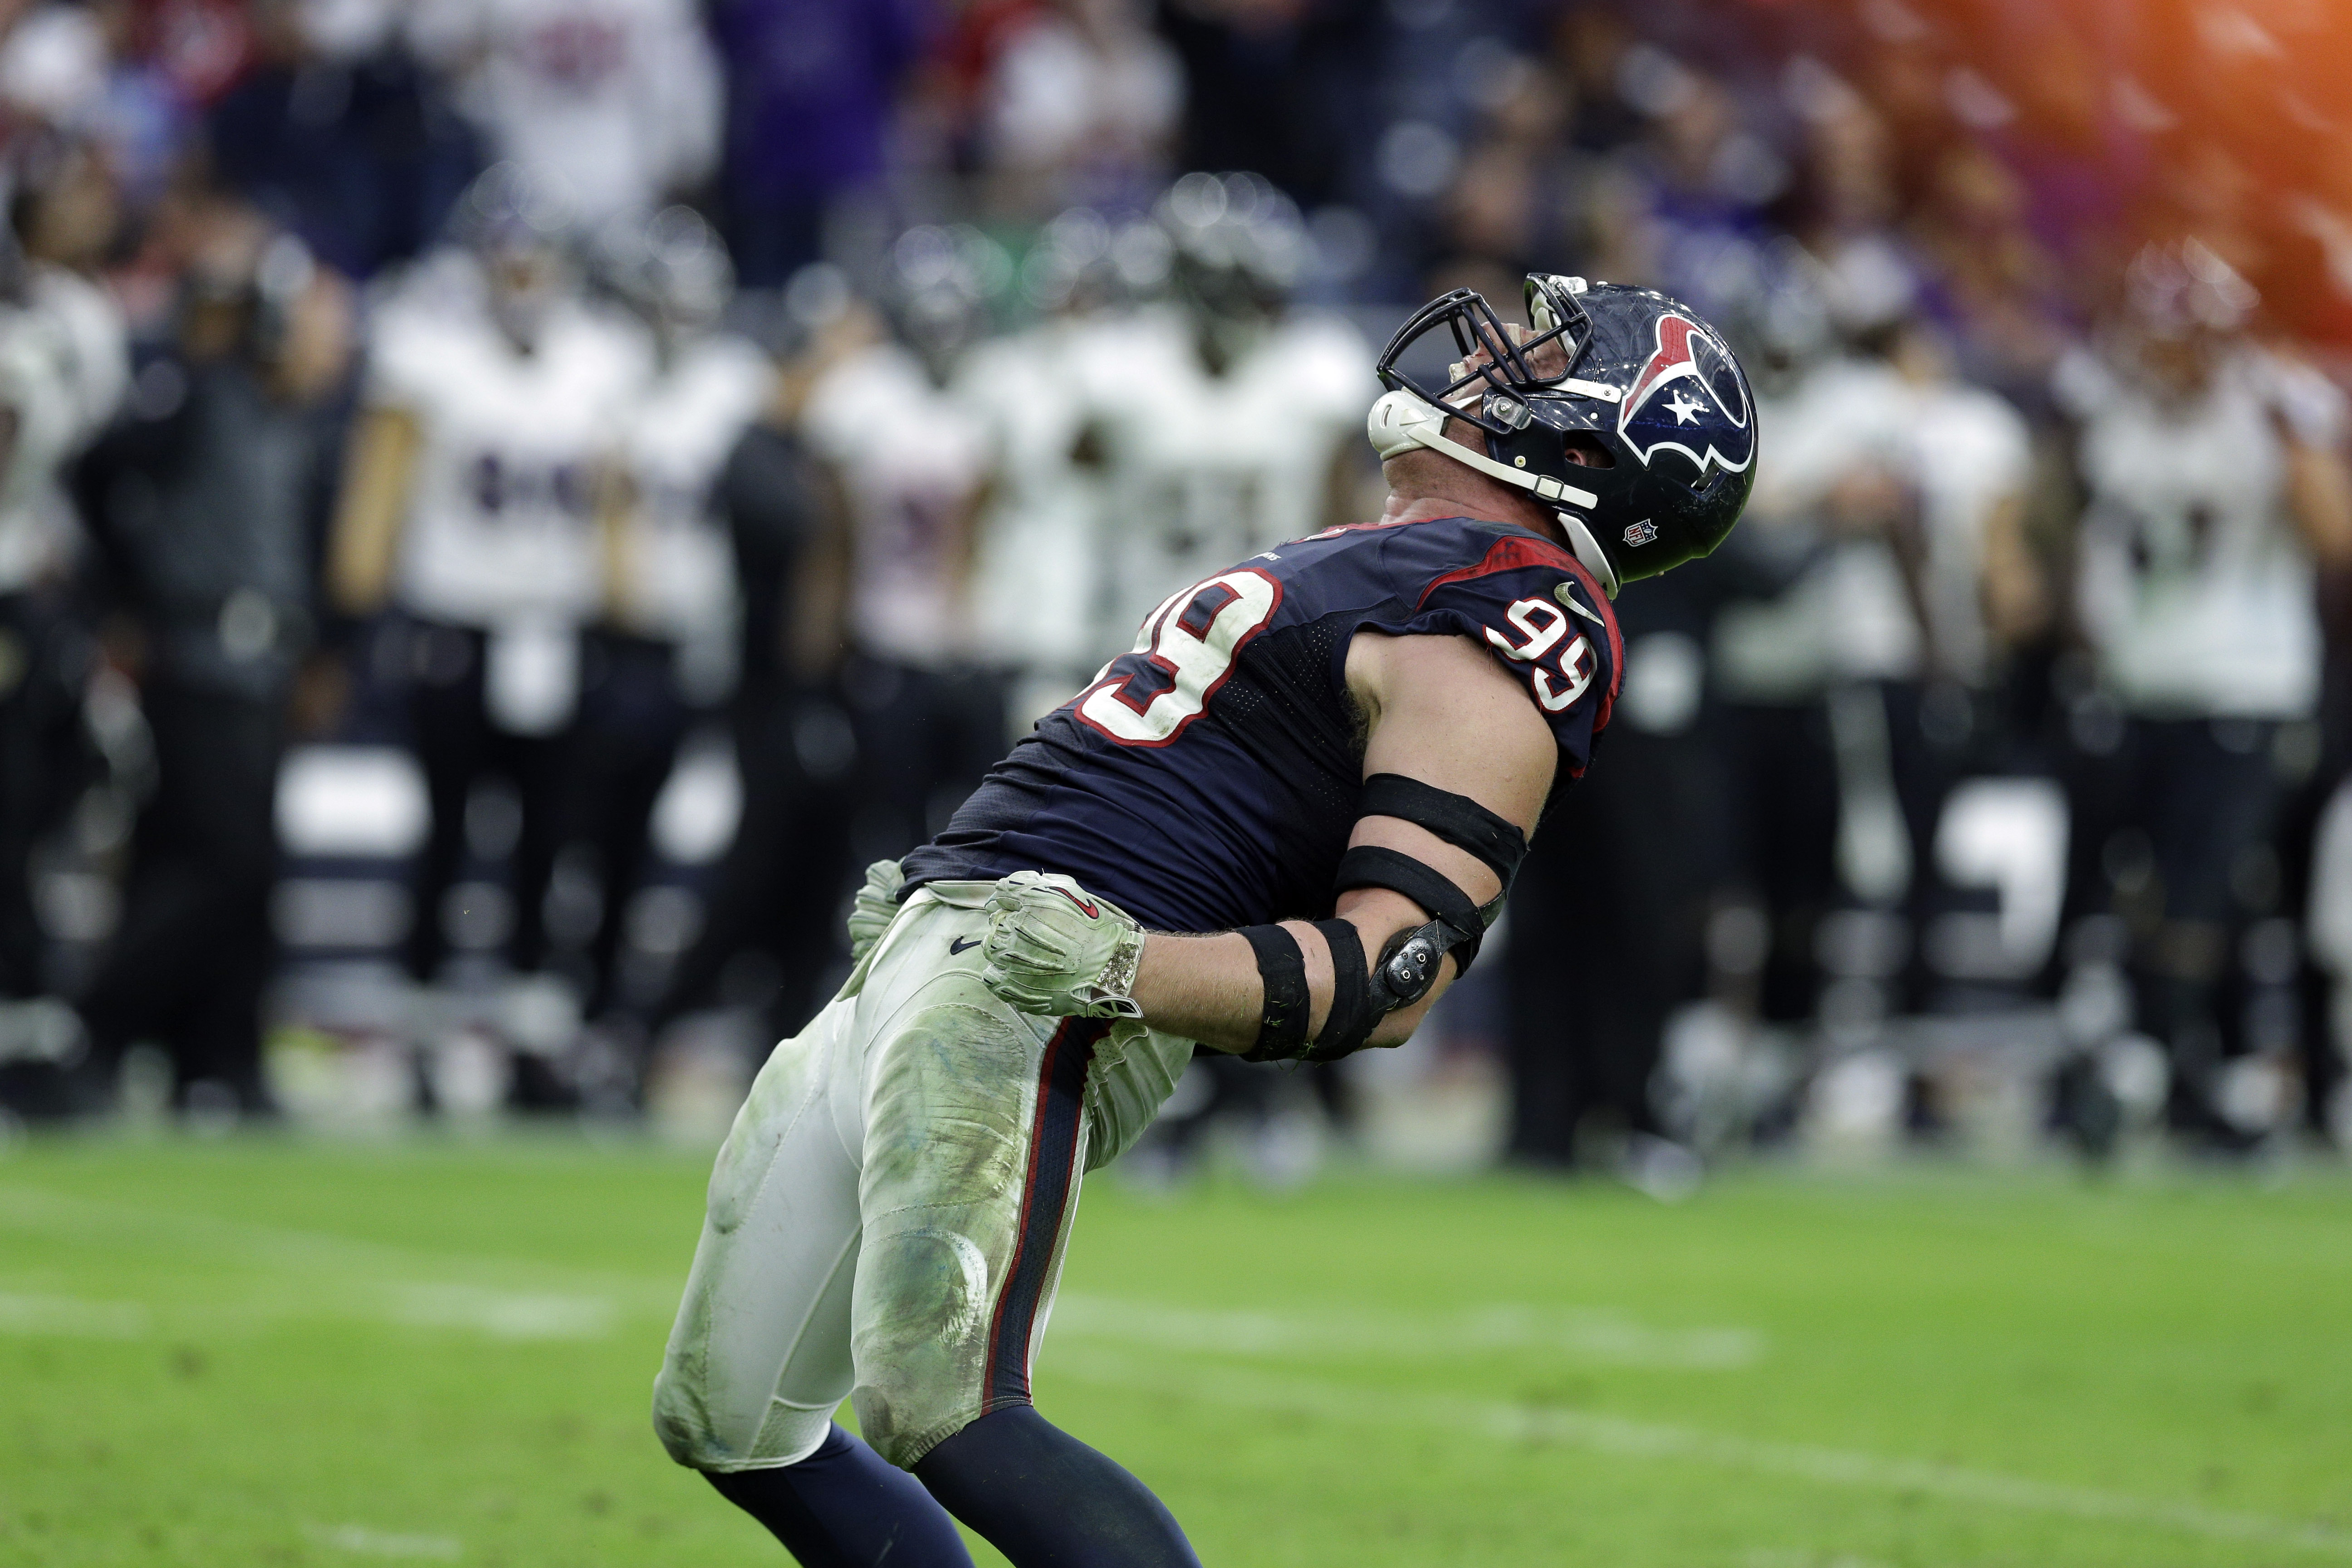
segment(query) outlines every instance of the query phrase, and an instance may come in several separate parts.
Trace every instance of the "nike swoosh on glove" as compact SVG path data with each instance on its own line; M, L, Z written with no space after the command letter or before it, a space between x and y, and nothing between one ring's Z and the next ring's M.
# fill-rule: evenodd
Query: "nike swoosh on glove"
M1001 879L984 906L990 917L982 982L993 994L1021 1011L1036 1016L1139 1018L1142 1012L1130 994L1145 935L1131 917L1065 875L1022 870Z
M864 884L856 893L845 923L851 942L853 964L862 963L897 916L899 907L898 898L906 878L898 861L883 860L868 866Z

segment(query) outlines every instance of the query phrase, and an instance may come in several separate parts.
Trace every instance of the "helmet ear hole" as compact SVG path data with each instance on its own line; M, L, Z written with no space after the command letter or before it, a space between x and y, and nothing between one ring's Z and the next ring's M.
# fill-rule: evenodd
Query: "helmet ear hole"
M1570 461L1581 467L1598 468L1610 468L1616 465L1616 454L1596 435L1584 431L1570 431L1562 437L1563 448Z

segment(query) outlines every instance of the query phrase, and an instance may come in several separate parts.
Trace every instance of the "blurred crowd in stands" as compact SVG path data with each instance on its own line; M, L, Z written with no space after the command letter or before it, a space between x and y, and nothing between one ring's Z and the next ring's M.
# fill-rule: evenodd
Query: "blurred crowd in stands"
M1467 285L1512 314L1530 268L1654 284L1699 308L1740 350L1758 388L1763 457L1749 519L1717 557L1622 595L1627 683L1598 767L1555 805L1489 959L1411 1048L1424 1081L1467 1059L1500 1062L1510 1093L1499 1151L1530 1165L1608 1165L1662 1191L1723 1150L1800 1141L1938 1144L2006 1121L2102 1155L2138 1137L2226 1155L2351 1136L2352 488L2352 22L2287 0L2020 6L1925 0L5 0L0 37L0 1106L24 1119L103 1114L128 1058L163 1053L173 1104L217 1122L357 1097L403 1110L574 1110L623 1118L717 1052L730 1093L750 1051L798 1023L847 963L839 916L860 868L932 832L1020 728L1075 692L1168 594L1260 548L1377 510L1380 474L1361 435L1378 343L1423 299ZM1184 1089L1144 1157L1180 1171L1229 1117L1278 1176L1283 1118L1309 1088L1343 1126L1394 1063L1289 1076L1220 1059Z

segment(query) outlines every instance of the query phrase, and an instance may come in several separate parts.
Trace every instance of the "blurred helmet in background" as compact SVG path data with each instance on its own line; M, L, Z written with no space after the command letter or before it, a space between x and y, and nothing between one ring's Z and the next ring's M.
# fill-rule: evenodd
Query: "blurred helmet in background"
M1808 371L1836 353L1840 346L1840 320L1832 301L1832 281L1823 264L1796 238L1783 235L1759 246L1743 237L1726 236L1696 272L1694 297L1701 300L1708 318L1767 396L1788 390Z
M1012 287L1014 272L1012 258L1003 247L971 225L923 226L906 231L891 247L885 269L883 309L897 333L921 358L935 378L944 380L962 353L992 328L994 304Z
M1078 206L1063 211L1044 226L1020 264L1019 279L1024 303L1040 314L1081 313L1110 304L1126 291L1114 251L1115 231L1102 214L1091 207ZM1165 263L1163 245L1160 272L1164 279Z
M1154 208L1155 222L1168 240L1170 279L1174 296L1208 322L1261 324L1279 318L1305 267L1309 248L1297 205L1257 174L1192 173L1178 180L1161 197Z
M665 334L689 335L709 330L720 320L734 294L734 270L724 243L712 226L692 208L677 205L646 218L620 219L599 234L593 258L599 279L633 310Z
M1766 396L1784 393L1815 365L1846 352L1880 356L1916 313L1920 289L1917 275L1897 249L1880 236L1867 236L1819 250L1791 236L1781 235L1759 244L1742 237L1724 236L1709 246L1693 246L1690 285L1682 298L1695 300Z
M1367 430L1383 460L1423 447L1531 493L1556 509L1577 555L1608 592L1713 551L1731 531L1751 489L1759 445L1755 405L1745 371L1716 330L1685 305L1655 290L1536 272L1525 280L1530 331L1505 323L1482 295L1456 289L1421 309L1398 330L1375 367L1388 393L1372 407ZM1453 418L1475 428L1477 444L1465 447L1444 433Z
M550 314L572 290L576 283L569 252L572 226L567 203L551 184L511 162L494 165L477 178L456 205L449 222L450 238L473 255L481 268L489 312L499 328L521 348L535 345Z
M2124 305L2132 323L2141 331L2162 339L2179 340L2205 333L2228 334L2243 329L2260 300L2258 290L2219 255L2194 237L2147 245L2127 267L2124 281Z
M2121 339L2109 352L2136 369L2150 387L2168 398L2191 398L2206 384L2231 342L2250 322L2260 298L2254 287L2210 247L2192 238L2150 244L2142 249L2126 268L2123 282Z

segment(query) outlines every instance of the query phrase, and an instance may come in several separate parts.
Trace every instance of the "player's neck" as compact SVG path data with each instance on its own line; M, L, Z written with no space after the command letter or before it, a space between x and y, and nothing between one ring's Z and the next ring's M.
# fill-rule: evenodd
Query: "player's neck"
M1509 495L1499 497L1473 490L1470 487L1438 486L1431 489L1391 489L1379 521L1386 526L1458 516L1524 526L1567 548L1565 531L1549 510Z
M1508 523L1527 528L1567 548L1566 532L1552 511L1527 492L1499 483L1433 450L1402 452L1382 464L1390 492L1381 521L1385 525L1454 517Z

